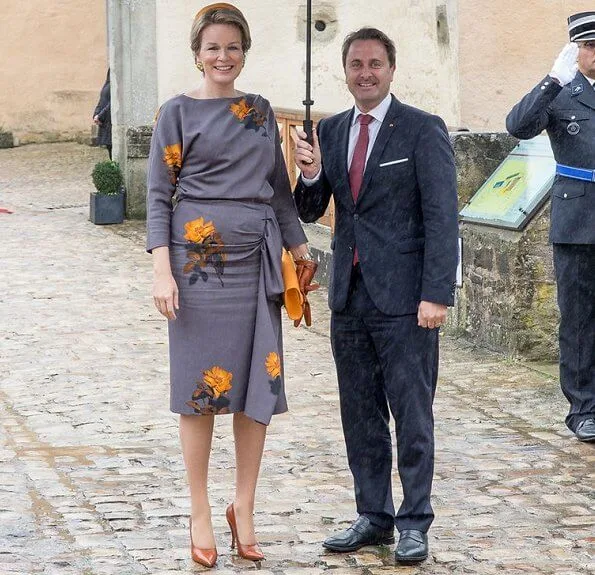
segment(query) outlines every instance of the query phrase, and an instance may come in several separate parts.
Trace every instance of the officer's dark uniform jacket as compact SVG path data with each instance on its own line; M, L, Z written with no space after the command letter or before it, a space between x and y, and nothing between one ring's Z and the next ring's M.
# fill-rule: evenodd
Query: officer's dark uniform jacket
M595 89L580 71L571 83L561 88L549 75L541 82L514 107L507 117L506 124L508 131L517 138L528 139L538 135L545 129L549 135L556 163L579 168L595 170ZM554 243L573 244L595 244L595 183L573 179L557 175L552 188L550 241Z

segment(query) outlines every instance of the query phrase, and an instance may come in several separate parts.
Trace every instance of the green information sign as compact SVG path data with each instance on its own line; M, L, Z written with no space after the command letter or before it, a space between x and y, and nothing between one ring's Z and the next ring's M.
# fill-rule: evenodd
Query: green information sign
M545 201L554 179L556 163L554 159L548 136L538 136L530 140L520 142L479 189L460 213L462 220L476 223L519 230L523 229Z

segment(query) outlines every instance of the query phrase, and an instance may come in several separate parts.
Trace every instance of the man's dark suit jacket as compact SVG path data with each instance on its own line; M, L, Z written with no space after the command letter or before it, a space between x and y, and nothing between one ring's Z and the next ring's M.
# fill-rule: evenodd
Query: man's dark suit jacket
M595 90L580 71L571 83L563 88L548 75L511 110L506 121L507 130L514 136L521 139L529 139L547 130L555 158L558 163L578 168L595 169ZM552 186L550 241L554 243L595 244L595 182L582 181L557 175Z
M362 275L369 294L378 309L388 315L415 314L421 300L453 306L458 247L457 193L454 155L445 124L440 118L401 103L393 95L390 107L379 131L367 164L358 200L354 204L349 182L347 163L348 139L353 109L320 121L317 128L323 166L320 180L306 187L300 179L295 191L295 199L300 217L305 222L313 222L323 215L332 195L335 201L336 217L335 233L331 246L333 250L333 266L329 291L329 305L334 312L343 310L347 302L355 245L358 251Z

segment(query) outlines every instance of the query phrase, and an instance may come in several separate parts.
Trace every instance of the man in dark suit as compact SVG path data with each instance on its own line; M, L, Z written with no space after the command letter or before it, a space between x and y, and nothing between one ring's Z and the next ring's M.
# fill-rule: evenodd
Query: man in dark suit
M105 145L107 149L110 161L112 158L112 135L111 112L110 69L108 69L105 82L101 90L99 100L93 114L93 122L99 127L97 136L96 145L101 146Z
M323 545L333 551L354 551L365 545L393 543L395 524L401 535L395 554L397 562L420 562L428 556L427 532L434 517L430 501L434 456L433 416L432 407L437 377L439 327L445 322L447 306L453 304L457 254L457 197L454 156L444 121L437 117L399 102L389 91L395 68L395 45L384 33L372 28L363 28L345 38L342 55L347 85L356 102L352 109L320 121L311 147L301 131L296 146L296 163L302 173L294 194L301 220L311 223L323 215L333 195L336 211L332 277L329 288L329 303L332 310L331 340L338 376L342 422L350 468L354 478L358 518L349 529L328 538ZM391 488L392 458L389 409L396 421L398 467L404 497L396 517Z
M553 244L554 259L560 314L559 338L560 350L560 381L562 390L571 405L566 423L580 441L595 442L595 87L595 12L584 12L568 18L570 40L556 60L551 72L513 108L507 118L507 129L513 136L523 139L531 138L546 130L550 139L557 166L552 192L550 240Z

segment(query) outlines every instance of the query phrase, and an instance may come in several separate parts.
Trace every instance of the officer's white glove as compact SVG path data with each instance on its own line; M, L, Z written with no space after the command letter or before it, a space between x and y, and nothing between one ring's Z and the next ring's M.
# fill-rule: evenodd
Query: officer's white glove
M576 43L572 42L565 45L555 61L551 71L550 76L559 82L560 85L564 86L572 81L576 75L578 70L578 65L577 60L579 49Z

